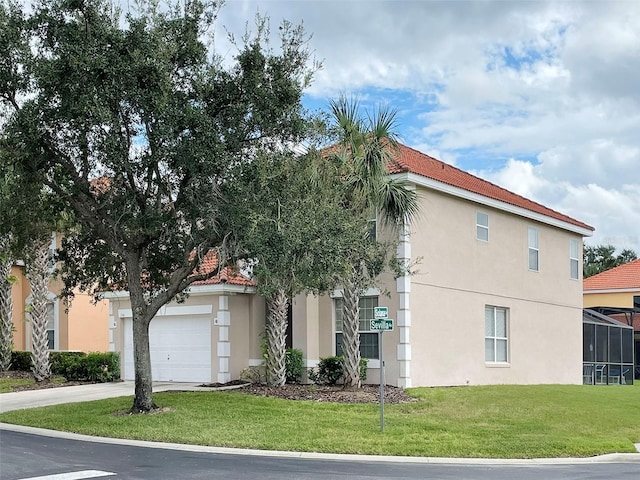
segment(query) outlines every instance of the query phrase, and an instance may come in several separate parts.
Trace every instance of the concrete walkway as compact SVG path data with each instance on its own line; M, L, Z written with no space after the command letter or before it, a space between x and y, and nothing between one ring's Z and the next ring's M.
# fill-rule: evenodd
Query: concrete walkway
M199 446L96 437L57 431L0 423L0 431L2 429L61 438L119 444L171 449L184 451L288 457L293 458L304 458L423 463L464 464L505 464L510 465L600 463L625 462L640 463L640 453L611 454L585 458L496 459L460 458L400 457L330 454L270 451ZM0 394L0 413L27 408L104 399L125 396L132 396L134 392L134 381L94 384L5 393ZM198 383L153 382L153 392L172 391L210 391L215 389L208 387L200 387ZM229 389L238 387L223 387L216 390ZM640 444L635 444L636 449L640 452Z
M0 394L0 413L21 409L69 403L73 403L125 396L134 396L134 381L123 381L125 382L103 383L34 390L29 390ZM172 390L177 391L212 391L211 387L200 387L200 383L153 382L153 393Z

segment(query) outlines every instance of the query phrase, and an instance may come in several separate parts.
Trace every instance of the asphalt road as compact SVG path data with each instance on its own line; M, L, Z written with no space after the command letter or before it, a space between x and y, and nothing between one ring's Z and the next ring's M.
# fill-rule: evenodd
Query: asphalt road
M359 460L354 461L211 453L134 446L75 440L0 430L0 479L5 480L45 479L58 480L75 480L94 478L139 480L186 479L249 479L280 480L284 479L313 480L344 479L354 480L375 479L470 479L503 480L554 479L573 480L595 479L637 480L640 476L640 463L585 463L570 465L469 465L402 463Z

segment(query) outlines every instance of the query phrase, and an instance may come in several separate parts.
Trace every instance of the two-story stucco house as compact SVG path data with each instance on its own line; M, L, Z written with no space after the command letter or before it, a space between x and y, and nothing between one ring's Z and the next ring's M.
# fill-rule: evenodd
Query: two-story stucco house
M410 148L401 146L388 173L406 183L419 196L420 214L401 236L398 251L399 257L417 262L415 274L395 279L390 274L383 277L380 288L367 290L361 300L361 354L369 359L368 382L379 381L378 334L369 329L375 306L386 306L395 323L394 330L383 334L386 383L404 387L417 386L494 384L582 383L582 238L592 234L593 227L527 199ZM224 382L238 378L242 370L261 363L260 336L264 329L265 307L248 280L237 275L193 287L187 303L166 306L150 324L153 377L159 380ZM321 357L340 354L341 291L323 297L298 296L292 304L288 344L302 350L308 367L315 366ZM109 294L113 348L124 353L124 378L132 378L131 308L126 294Z

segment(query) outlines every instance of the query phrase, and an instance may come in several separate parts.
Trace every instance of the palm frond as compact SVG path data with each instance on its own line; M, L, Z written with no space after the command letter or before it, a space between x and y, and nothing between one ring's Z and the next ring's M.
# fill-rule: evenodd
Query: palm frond
M408 189L402 182L395 180L389 179L379 185L378 196L379 207L381 212L384 223L397 226L403 225L405 221L410 222L417 215L419 208L416 192Z

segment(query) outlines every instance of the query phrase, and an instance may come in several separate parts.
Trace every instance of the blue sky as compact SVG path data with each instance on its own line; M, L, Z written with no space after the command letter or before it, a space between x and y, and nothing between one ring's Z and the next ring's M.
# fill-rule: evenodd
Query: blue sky
M363 105L387 104L398 110L399 132L404 143L596 227L589 244L608 243L640 252L640 28L640 1L535 1L229 0L219 15L215 49L224 54L231 51L225 43L225 29L240 34L258 11L268 14L274 27L283 19L303 24L311 37L309 45L323 65L305 96L305 106L322 109L340 93L358 97Z

